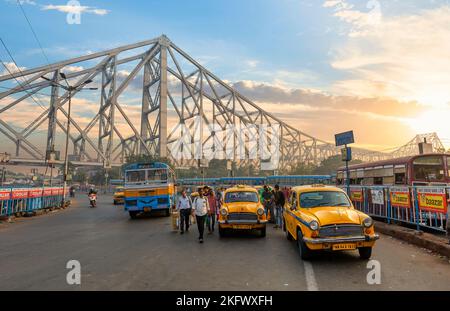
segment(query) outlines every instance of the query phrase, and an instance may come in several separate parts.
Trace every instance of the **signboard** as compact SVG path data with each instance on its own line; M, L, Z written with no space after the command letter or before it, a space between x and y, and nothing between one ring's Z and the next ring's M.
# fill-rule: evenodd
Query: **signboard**
M421 210L434 212L446 214L447 212L447 202L445 190L444 188L417 188L418 197L418 201L419 209Z
M52 188L44 188L43 192L43 196L51 196L52 194Z
M363 202L364 199L363 194L363 190L361 189L351 189L350 193L350 197L352 201L361 202Z
M4 188L0 189L0 201L7 200L9 200L11 197L11 189L7 189Z
M12 199L24 199L28 198L28 189L26 188L20 188L16 189L13 189L12 192Z
M390 195L391 206L398 207L409 208L410 206L410 198L409 189L406 187L401 187L397 188L391 188Z
M346 131L348 132L338 133L340 134L335 134L335 140L336 146L340 146L349 144L354 143L354 136L353 131Z
M375 204L383 205L384 203L384 193L383 189L371 189L371 195L372 203Z
M51 195L56 196L54 195L59 195L59 188L52 188L51 193Z
M28 196L31 198L37 198L42 196L42 190L44 189L40 188L32 188L34 189L29 189Z
M350 147L348 147L341 149L342 162L343 161L351 161L352 159L352 152Z

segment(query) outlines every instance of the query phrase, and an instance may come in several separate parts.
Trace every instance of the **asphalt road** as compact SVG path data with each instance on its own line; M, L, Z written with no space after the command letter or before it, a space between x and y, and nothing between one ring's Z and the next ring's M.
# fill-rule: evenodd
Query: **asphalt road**
M121 207L112 205L112 198L100 195L98 208L90 209L86 198L78 198L69 209L37 217L18 219L13 223L0 225L0 290L434 290L450 290L450 264L448 258L442 258L427 251L383 235L374 248L373 258L381 264L381 284L369 285L366 279L369 270L366 266L368 261L360 260L357 252L322 253L306 264L299 257L295 243L287 241L282 231L268 228L266 239L254 234L235 235L220 239L217 233L206 237L204 245L197 242L197 231L195 227L183 235L171 231L170 218L162 217L153 217L131 220ZM78 260L81 265L81 285L68 285L66 279L68 260Z

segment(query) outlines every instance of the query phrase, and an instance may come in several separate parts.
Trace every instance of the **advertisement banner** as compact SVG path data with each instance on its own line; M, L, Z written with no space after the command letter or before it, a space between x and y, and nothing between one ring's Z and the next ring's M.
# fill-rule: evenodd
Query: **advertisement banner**
M405 187L406 188L391 188L390 195L391 206L398 207L408 208L411 206L411 202L410 198L409 189Z
M1 190L0 188L0 201L7 200L9 200L11 197L11 189L2 188Z
M12 199L24 199L28 198L28 193L29 189L25 188L19 188L17 189L13 189L12 192Z
M37 198L42 196L42 190L44 189L40 188L32 188L34 189L29 189L29 193L28 194L29 198Z
M53 196L59 195L59 188L52 188L51 193Z
M352 201L361 202L364 200L363 193L362 189L351 189L350 192L350 197Z
M424 211L428 211L446 214L447 212L447 202L445 190L444 188L418 188L417 192L418 198L419 209Z
M372 203L374 204L378 204L383 205L384 203L384 193L383 189L371 189L371 193Z

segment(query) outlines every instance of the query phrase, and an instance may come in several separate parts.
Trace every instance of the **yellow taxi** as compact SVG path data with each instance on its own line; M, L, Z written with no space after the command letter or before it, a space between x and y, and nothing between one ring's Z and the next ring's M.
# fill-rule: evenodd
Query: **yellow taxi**
M245 185L239 185L227 189L224 193L223 204L219 212L219 234L222 238L227 231L236 230L260 230L261 237L265 237L266 233L266 225L267 221L263 206L261 203L260 198L256 189Z
M118 188L117 186L113 195L113 204L116 205L120 204L124 204L124 187L119 186Z
M287 240L296 240L301 258L306 260L310 258L313 252L317 250L329 250L333 251L350 250L358 250L361 259L370 259L372 252L372 248L379 237L374 230L373 220L367 215L355 209L346 193L341 189L333 186L315 185L308 186L299 186L293 188L289 198L287 198L283 213L283 228L286 234Z

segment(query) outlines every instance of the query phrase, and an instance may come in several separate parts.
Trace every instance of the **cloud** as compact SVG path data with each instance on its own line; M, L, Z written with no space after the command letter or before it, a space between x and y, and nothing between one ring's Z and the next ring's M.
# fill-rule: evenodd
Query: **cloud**
M3 62L3 71L0 72L0 76L5 75L9 75L10 73L14 73L22 71L26 69L26 67L19 67L13 62Z
M109 13L111 11L104 9L100 9L93 7L88 6L68 5L70 4L64 5L58 5L48 4L50 5L45 5L40 9L45 10L54 10L65 13L80 14L85 13L89 13L97 15L105 15Z
M348 9L335 11L334 15L349 27L347 34L347 40L342 40L343 43L332 51L332 67L346 73L351 78L338 81L329 90L341 94L369 97L374 96L384 96L397 98L403 101L417 101L422 104L437 107L446 106L450 100L450 92L448 86L450 82L450 23L450 6L443 6L434 9L421 10L414 14L391 16L384 16L375 24L366 23L368 13Z

